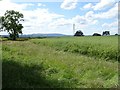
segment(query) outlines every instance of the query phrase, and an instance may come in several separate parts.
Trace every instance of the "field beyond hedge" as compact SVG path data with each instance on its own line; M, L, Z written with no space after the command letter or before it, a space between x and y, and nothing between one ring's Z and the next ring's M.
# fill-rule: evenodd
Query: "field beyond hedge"
M118 60L117 62L118 54L118 37L116 36L109 36L93 37L87 36L85 37L67 37L53 38L31 39L24 41L3 41L2 44L2 56L3 64L2 62L3 69L2 67L3 73L2 77L3 79L3 88L114 88L118 86Z

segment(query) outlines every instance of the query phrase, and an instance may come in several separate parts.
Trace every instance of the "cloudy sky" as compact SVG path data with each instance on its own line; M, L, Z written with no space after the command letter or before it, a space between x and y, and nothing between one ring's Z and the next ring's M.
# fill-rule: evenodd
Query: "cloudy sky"
M75 0L18 0L4 0L0 1L0 16L3 16L6 10L13 10L18 11L24 14L24 18L25 20L24 22L20 22L22 23L24 27L23 30L23 34L27 34L46 33L59 33L69 35L73 35L73 24L75 24L75 30L82 30L85 35L91 35L96 32L102 34L103 31L108 30L109 30L111 34L119 33L118 32L118 0ZM6 34L6 32L0 32L0 34Z

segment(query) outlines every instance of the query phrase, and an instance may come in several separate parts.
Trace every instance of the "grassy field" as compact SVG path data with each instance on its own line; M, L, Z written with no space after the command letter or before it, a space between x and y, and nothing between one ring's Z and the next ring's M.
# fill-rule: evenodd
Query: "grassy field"
M118 37L116 36L108 36L110 37L106 36L107 37L103 36L105 37L73 37L57 38L49 38L48 40L48 38L40 40L39 39L31 40L36 44L41 44L39 45L49 46L55 49L56 50L60 51L62 50L66 52L78 53L81 54L89 56L90 56L94 57L93 56L106 59L107 60L114 59L112 60L117 60L118 56Z
M118 37L116 36L110 36L106 37L71 37L51 38L35 39L31 39L24 41L6 41L6 40L2 42L2 46L3 74L3 88L9 87L10 88L113 88L117 87L118 83L118 60L117 62L118 54Z

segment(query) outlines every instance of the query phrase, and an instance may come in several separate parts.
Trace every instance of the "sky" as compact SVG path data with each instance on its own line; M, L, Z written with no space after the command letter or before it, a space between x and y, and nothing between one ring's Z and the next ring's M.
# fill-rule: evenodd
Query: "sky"
M13 10L18 11L24 15L24 21L21 22L24 27L22 30L23 32L23 34L36 34L40 33L44 34L53 33L58 33L68 35L73 35L77 30L81 30L84 34L85 35L91 35L94 33L98 33L102 34L103 31L110 31L110 34L113 35L117 33L118 33L118 2L119 0L78 0L18 0L3 0L1 1L0 2L0 16L3 16L6 10ZM0 32L0 35L7 34L7 32ZM73 31L73 24L75 24L75 31Z

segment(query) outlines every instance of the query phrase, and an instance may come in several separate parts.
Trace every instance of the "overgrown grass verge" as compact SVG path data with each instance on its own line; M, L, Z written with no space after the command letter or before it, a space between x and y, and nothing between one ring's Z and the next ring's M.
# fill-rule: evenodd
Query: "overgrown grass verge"
M59 51L64 50L62 51L76 53L85 55L94 57L103 58L106 60L115 60L117 61L120 56L118 52L118 36L109 36L97 37L93 37L87 36L89 37L71 37L57 38L53 38L39 39L35 39L31 40L33 43L42 45L51 47Z
M7 42L3 42L3 48L2 46L3 54L3 88L106 88L117 87L118 83L118 62L114 61L115 62L106 61L101 59L95 60L94 58L76 54L59 50L56 51L53 47L50 47L46 45L44 46L40 44L35 44L30 41L20 42L22 41L5 41ZM45 44L49 44L49 39L44 39L47 40ZM53 44L52 40L50 40L50 44L52 42ZM55 43L54 39L53 40Z

